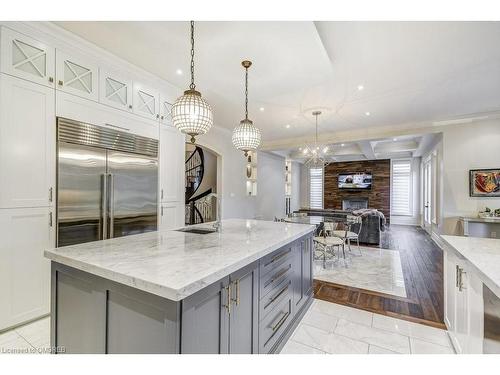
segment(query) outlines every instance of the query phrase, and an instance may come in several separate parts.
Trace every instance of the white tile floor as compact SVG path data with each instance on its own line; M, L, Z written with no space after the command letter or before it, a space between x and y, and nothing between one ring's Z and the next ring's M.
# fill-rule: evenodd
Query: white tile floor
M361 255L357 248L357 245L351 245L352 251L347 254L346 262L342 259L328 260L324 266L322 259L314 261L314 278L320 280L326 281L358 288L370 290L402 297L407 297L400 256L399 251L365 247L360 247ZM315 255L319 256L319 252Z
M315 300L310 308L282 350L282 354L389 354L455 354L446 331L431 327L364 311L320 300Z
M48 353L50 349L50 317L44 318L9 331L0 334L0 354L13 353L19 354L24 353Z
M383 354L454 354L446 331L427 326L364 311L320 300L315 300L281 352L283 354ZM0 334L0 353L48 353L50 349L50 321L48 317Z

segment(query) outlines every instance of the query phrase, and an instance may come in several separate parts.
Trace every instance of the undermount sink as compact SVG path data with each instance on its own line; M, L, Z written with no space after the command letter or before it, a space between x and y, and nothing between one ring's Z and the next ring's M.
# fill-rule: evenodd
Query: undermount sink
M190 233L199 234L204 234L215 233L216 231L215 229L207 228L188 228L190 227L186 228L178 229L177 231Z

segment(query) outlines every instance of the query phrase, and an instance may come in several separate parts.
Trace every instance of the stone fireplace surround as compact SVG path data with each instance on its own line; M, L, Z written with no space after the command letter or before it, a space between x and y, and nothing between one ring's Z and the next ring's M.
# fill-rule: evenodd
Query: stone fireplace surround
M368 208L368 198L365 198L357 197L355 198L347 198L342 200L342 210L347 211L352 211L360 209L364 209Z

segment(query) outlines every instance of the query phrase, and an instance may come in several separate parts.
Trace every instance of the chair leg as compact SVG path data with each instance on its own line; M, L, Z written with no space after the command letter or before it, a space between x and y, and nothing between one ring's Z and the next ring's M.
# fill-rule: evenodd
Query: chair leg
M359 238L356 239L357 243L358 250L360 254L361 255L362 255L361 248L360 250Z
M350 238L347 238L347 242L350 253L351 251L351 249Z

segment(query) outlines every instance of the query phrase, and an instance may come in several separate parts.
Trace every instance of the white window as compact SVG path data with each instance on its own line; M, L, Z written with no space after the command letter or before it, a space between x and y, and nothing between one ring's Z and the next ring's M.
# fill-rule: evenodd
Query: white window
M310 171L310 205L309 203L311 209L323 209L323 168L311 168Z
M411 160L407 159L403 160L392 160L392 194L391 213L394 215L412 215L411 209L412 197L412 189Z

